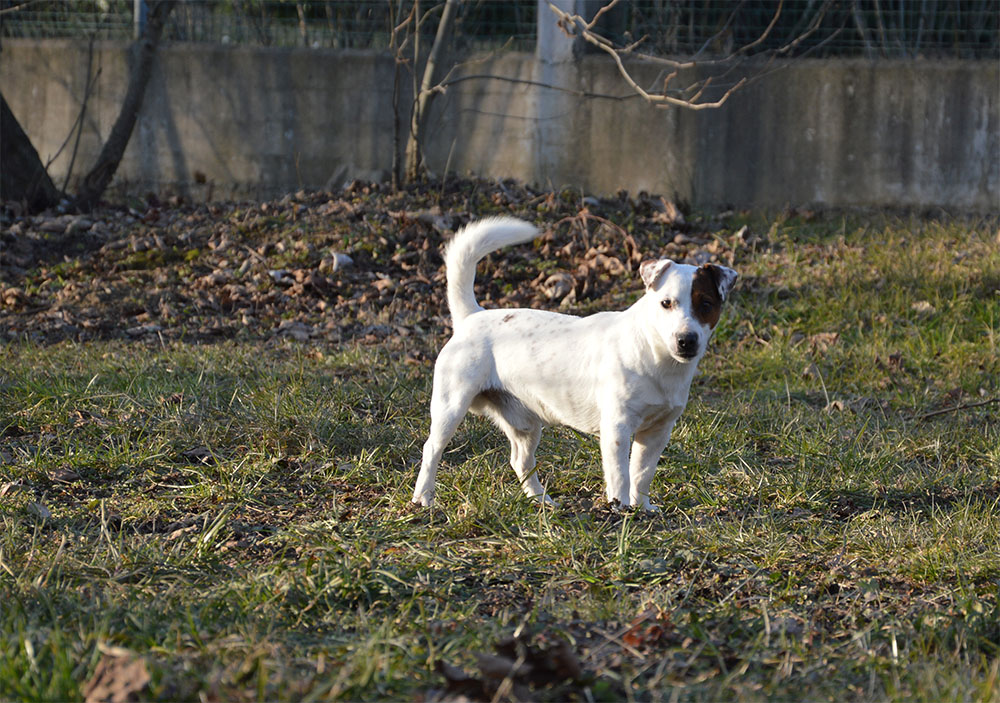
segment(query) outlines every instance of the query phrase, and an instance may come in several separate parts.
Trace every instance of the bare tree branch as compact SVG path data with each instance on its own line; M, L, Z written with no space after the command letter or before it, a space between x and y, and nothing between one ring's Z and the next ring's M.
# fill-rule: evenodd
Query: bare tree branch
M736 53L744 54L748 53L757 46L766 40L777 23L781 13L783 2L779 2L779 5L771 21L762 34L753 42L740 48Z
M623 47L618 46L595 30L602 17L620 4L620 0L611 0L602 6L589 21L579 15L564 11L549 1L549 6L556 17L556 26L570 37L580 37L611 57L631 94L612 95L578 90L540 81L482 73L457 74L471 65L487 61L489 57L453 64L442 78L435 78L442 49L450 32L459 0L447 1L420 15L419 1L413 4L411 14L401 21L397 15L392 33L397 65L404 62L403 49L412 39L415 45L419 38L419 27L433 14L442 9L434 42L419 87L415 85L409 137L406 149L406 180L418 178L423 168L422 142L426 128L427 113L432 99L452 85L473 80L500 81L553 90L580 97L621 101L639 97L657 108L682 107L693 111L720 107L737 91L768 73L767 69L776 57L788 53L819 28L822 19L834 0L819 0L819 8L807 30L781 47L767 51L770 61L756 66L753 75L728 78L748 56L768 39L777 25L783 9L783 0L779 2L768 24L757 38L720 58L680 60L637 53L646 36ZM658 90L641 87L625 64L625 57L633 57L649 64L661 66L671 72L657 76ZM683 69L714 68L714 75L695 80L686 85L671 87ZM696 56L733 26L742 2L728 17L722 29L705 44ZM410 27L410 35L397 45L396 34ZM716 100L705 99L710 87L723 94Z
M588 23L581 16L563 11L549 1L549 8L559 17L558 25L572 37L574 29L575 34L606 53L613 59L620 74L631 89L652 105L659 107L676 106L696 110L719 107L728 99L731 94L745 83L746 79L742 79L729 89L719 100L712 102L698 103L688 99L674 97L665 93L651 94L637 83L623 63L620 50L615 48L609 40L592 32L593 21ZM677 69L694 67L697 62L671 62ZM614 1L601 9L604 11L611 8L618 0ZM670 75L665 83L665 87L675 73Z
M75 210L88 211L92 210L111 181L121 161L135 125L152 69L153 61L166 20L174 5L174 0L160 0L151 4L145 29L136 46L137 55L129 78L129 82L120 112L102 149L93 168L84 177L78 193L70 207Z
M637 94L617 95L578 90L535 80L492 74L466 74L453 78L447 78L442 81L433 89L442 92L452 85L472 80L485 80L527 85L557 91L578 97L619 101L635 99L641 97Z
M39 0L26 0L19 4L0 9L0 15L17 12L17 11L21 10L38 1Z
M87 108L92 91L103 70L99 66L96 76L92 76L93 70L93 55L94 37L91 36L88 46L87 71L87 80L79 114L77 119L66 140L57 152L46 165L46 170L66 145L74 130L76 131L76 137L64 180L62 190L67 191L79 148Z
M411 8L405 19L401 21L399 16L402 11L402 0L397 0L395 15L392 20L393 26L390 36L390 49L394 54L394 73L392 102L393 108L393 145L391 169L391 181L393 190L398 190L402 180L400 156L400 112L399 107L401 83L401 67L407 63L404 53L405 47L409 40L409 35L404 33L402 42L398 42L400 35L415 18L416 8L415 3Z
M714 82L718 87L718 79L733 70L739 62L748 56L765 42L776 26L783 10L783 0L779 2L775 12L766 28L754 41L729 52L719 59L697 60L698 56L715 41L726 33L735 20L742 3L729 15L723 27L701 47L692 59L680 60L637 53L636 49L643 43L644 37L624 47L616 47L613 42L595 32L594 28L602 15L616 6L620 0L612 0L598 11L592 20L587 21L578 14L571 14L548 2L550 9L557 17L557 25L569 36L580 37L612 58L622 78L632 91L650 104L659 108L678 107L694 110L717 108L724 104L732 94L754 80L751 76L743 76L727 88L720 98L703 102L706 91ZM673 70L663 79L661 91L655 92L641 87L624 63L624 57L634 57L646 63L663 66ZM671 81L677 78L679 71L699 67L719 67L727 69L721 74L695 81L686 87L670 90ZM832 0L823 0L810 27L785 45L767 52L771 60L792 50L807 37L816 31Z
M592 30L599 20L601 16L613 9L619 2L619 0L612 0L612 1L600 8L597 13L595 13L594 17L586 26L588 30Z
M434 78L443 47L449 37L458 5L458 0L447 0L438 25L435 39L428 57L420 87L415 95L411 121L411 130L406 150L406 172L407 180L415 180L424 166L421 141L430 104L436 94Z

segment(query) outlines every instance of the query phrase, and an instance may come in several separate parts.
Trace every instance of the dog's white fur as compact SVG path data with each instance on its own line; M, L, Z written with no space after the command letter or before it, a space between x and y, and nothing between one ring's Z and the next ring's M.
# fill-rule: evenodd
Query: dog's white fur
M467 412L486 415L500 427L511 442L511 463L527 496L551 503L535 471L535 452L543 427L559 424L599 436L608 501L655 511L648 492L659 458L688 399L689 388L712 330L692 308L692 283L699 268L662 259L643 262L640 270L647 292L634 304L622 312L602 312L583 318L532 309L483 310L474 297L475 264L492 250L532 240L539 233L533 225L513 218L499 217L476 221L457 233L446 248L447 296L455 333L440 352L435 367L431 405L431 426L412 500L421 505L432 504L437 470L443 450ZM736 271L717 265L711 276L718 289L717 304L724 300L735 282Z

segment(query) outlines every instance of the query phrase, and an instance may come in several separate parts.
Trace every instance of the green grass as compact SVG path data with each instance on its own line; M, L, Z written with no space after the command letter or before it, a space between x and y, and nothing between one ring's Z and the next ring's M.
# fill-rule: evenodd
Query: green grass
M574 689L539 689L535 697L595 699L1000 700L1000 405L983 402L1000 398L1000 257L993 223L880 219L878 224L832 218L813 222L752 220L766 243L742 251L734 265L743 274L652 487L661 515L613 514L602 505L598 444L565 429L547 430L539 450L539 472L562 507L544 510L520 498L501 434L479 419L466 420L446 454L434 511L413 511L407 506L427 421L432 365L403 361L412 349L432 355L444 338L406 338L386 347L319 347L283 341L151 345L110 341L46 346L10 342L0 357L0 700L76 699L107 653L141 656L151 676L148 699L415 699L445 685L434 665L439 659L475 671L475 657L518 629L537 641L569 640L589 677ZM624 638L632 620L652 607L659 629Z

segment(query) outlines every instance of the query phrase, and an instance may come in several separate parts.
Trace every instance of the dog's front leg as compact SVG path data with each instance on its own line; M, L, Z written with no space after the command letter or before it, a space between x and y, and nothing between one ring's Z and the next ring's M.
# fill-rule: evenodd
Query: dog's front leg
M603 469L606 486L606 495L609 503L615 504L616 500L623 508L629 506L629 456L632 428L625 417L619 414L603 417L600 432L600 441Z
M630 458L630 501L632 506L640 506L645 510L652 512L658 512L658 508L650 502L649 489L659 460L669 441L672 429L676 421L676 417L658 426L636 432Z

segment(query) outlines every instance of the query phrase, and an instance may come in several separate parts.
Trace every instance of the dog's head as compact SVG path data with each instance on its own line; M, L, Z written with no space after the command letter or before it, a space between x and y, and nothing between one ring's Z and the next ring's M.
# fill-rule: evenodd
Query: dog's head
M722 306L739 275L735 271L724 266L706 264L698 267L674 262L668 259L642 261L639 271L646 288L644 303L652 330L666 348L673 359L680 363L694 363L703 355L709 338L719 319Z

